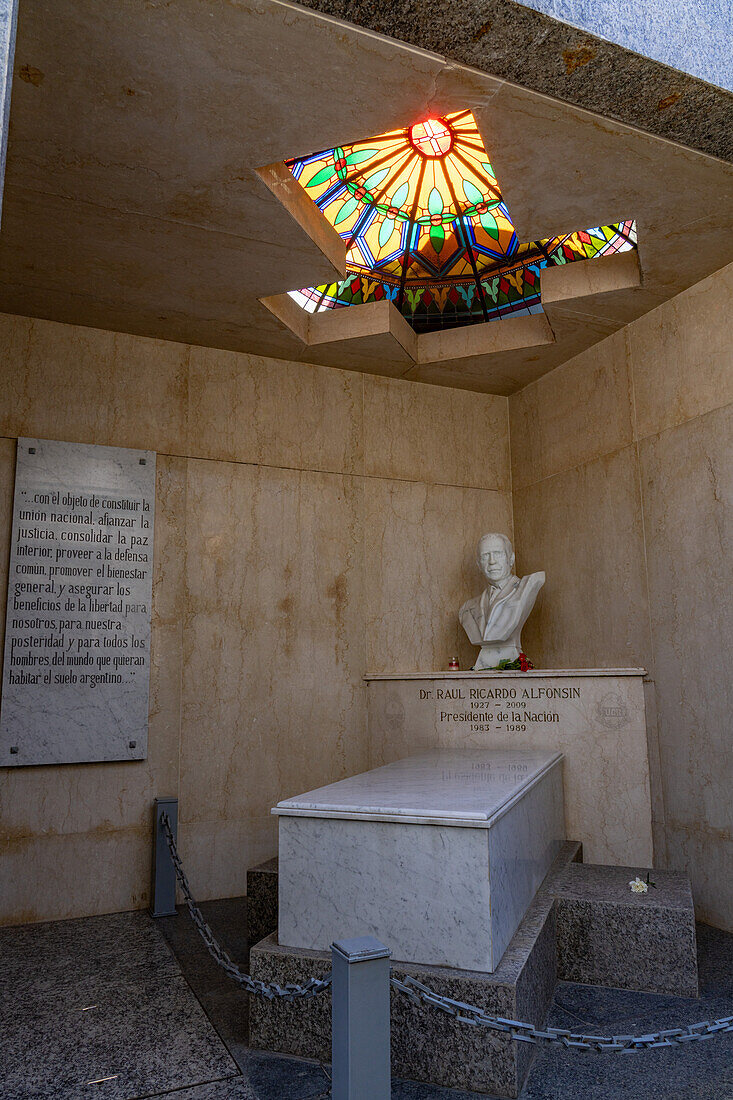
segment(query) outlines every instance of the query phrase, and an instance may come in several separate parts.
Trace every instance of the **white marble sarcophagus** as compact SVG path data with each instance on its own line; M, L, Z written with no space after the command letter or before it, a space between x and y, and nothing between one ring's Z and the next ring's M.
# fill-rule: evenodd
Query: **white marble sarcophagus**
M545 750L470 749L432 752L402 760L279 803L271 812L279 817L279 943L291 947L326 951L334 940L370 933L384 942L397 960L483 971L494 971L565 838L561 754Z

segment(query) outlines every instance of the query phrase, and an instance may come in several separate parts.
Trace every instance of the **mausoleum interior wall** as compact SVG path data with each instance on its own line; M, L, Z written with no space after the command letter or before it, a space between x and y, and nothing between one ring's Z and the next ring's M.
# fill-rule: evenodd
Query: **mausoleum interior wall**
M0 923L70 917L146 906L148 899L152 800L157 794L180 797L180 844L196 892L202 899L245 893L247 867L275 854L275 822L268 810L279 799L362 770L367 766L364 671L439 669L456 652L466 668L474 651L461 637L455 610L476 581L471 558L477 536L490 527L513 533L507 399L14 316L0 316L0 636L3 632L16 438L20 435L157 450L149 758L144 762L16 768L0 770Z
M492 528L515 533L520 572L546 569L548 580L524 634L524 648L544 667L643 665L651 672L659 736L652 746L657 862L689 872L702 918L733 929L730 709L733 636L730 614L733 472L733 373L725 326L733 295L733 267L703 281L508 399L15 316L0 316L0 628L3 632L15 448L18 435L154 449L158 452L149 755L146 762L4 769L0 775L0 922L43 920L147 905L151 803L156 794L179 795L181 846L201 898L243 894L247 867L275 853L275 829L268 808L280 798L361 770L368 763L362 673L442 668L453 653L469 668L474 654L459 632L455 610L478 583L471 556L477 535Z
M733 265L695 285L509 398L515 531L521 572L546 569L548 579L522 637L525 650L541 666L643 666L649 669L658 719L658 745L651 744L651 764L659 760L654 799L658 862L689 873L700 917L714 924L733 930L733 754L730 749L730 721L733 699L729 670L733 661L733 364L729 320L733 303Z

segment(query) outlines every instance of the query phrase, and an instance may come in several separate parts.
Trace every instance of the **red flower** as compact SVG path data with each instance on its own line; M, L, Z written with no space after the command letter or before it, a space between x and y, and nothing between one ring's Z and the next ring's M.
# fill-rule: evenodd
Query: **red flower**
M534 665L527 657L524 653L520 653L518 660L519 660L520 668L521 672L526 672L534 669Z

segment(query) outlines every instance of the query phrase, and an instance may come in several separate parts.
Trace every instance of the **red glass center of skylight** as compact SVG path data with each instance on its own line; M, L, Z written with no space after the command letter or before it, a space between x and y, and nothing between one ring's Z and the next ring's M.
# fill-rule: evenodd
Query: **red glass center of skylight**
M411 127L409 133L410 141L414 148L424 156L431 157L444 157L450 150L453 143L453 134L449 125L442 119L428 119Z

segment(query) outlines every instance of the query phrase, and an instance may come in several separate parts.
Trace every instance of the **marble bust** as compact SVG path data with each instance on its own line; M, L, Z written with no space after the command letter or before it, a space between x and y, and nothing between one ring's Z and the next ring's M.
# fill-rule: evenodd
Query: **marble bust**
M531 612L540 589L545 581L545 572L538 572L519 579L513 572L515 557L511 541L504 534L488 533L479 540L477 551L477 563L488 583L484 591L478 596L465 602L459 612L459 619L470 641L481 648L474 668L478 671L495 667L503 660L516 661L521 651L521 630Z

